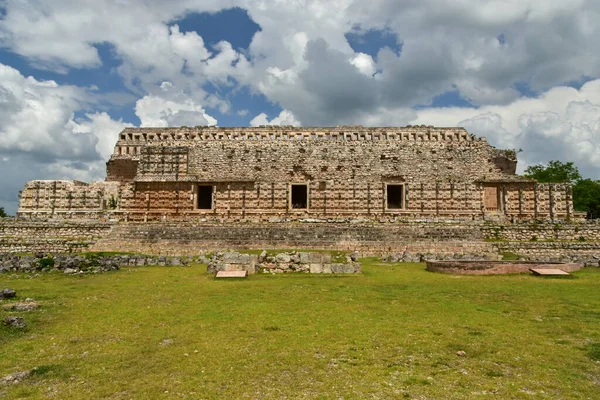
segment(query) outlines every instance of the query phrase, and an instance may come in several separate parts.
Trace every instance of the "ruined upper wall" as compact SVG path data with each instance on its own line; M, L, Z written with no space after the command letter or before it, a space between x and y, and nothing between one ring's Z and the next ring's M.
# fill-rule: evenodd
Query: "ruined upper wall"
M113 153L113 158L126 158L139 160L141 152L141 147L148 145L172 145L176 144L189 146L202 141L256 140L260 141L303 140L377 141L381 140L406 141L485 141L485 138L477 138L469 133L463 128L458 127L448 128L438 128L431 126L383 127L345 126L331 127L310 127L276 126L263 126L259 127L205 127L147 128L125 128L120 134Z
M345 126L332 128L261 127L255 128L218 128L214 127L180 128L126 128L120 135L108 167L110 180L131 180L131 168L137 168L136 181L289 181L295 180L410 181L414 182L443 181L469 181L491 179L507 180L515 173L516 161L514 152L495 149L484 139L475 137L462 128L406 127L400 128L380 127ZM130 168L128 174L121 174L126 168Z

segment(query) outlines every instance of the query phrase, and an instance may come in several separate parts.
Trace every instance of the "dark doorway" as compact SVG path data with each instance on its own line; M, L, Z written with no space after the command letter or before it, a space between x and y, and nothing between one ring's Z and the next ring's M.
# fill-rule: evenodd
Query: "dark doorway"
M292 185L291 201L292 209L307 209L308 189L307 185L301 184L296 185Z
M202 186L198 185L197 202L197 209L213 209L213 186Z
M404 189L404 185L391 185L387 184L387 209L402 209L403 207Z

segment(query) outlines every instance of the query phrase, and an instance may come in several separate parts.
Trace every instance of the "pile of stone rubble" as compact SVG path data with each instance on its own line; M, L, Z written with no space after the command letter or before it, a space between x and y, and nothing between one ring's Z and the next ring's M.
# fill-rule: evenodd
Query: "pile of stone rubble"
M42 272L59 271L67 274L88 273L98 273L117 270L121 267L126 266L174 266L187 265L192 261L192 257L177 257L134 255L120 255L82 254L46 254L40 253L38 254L25 256L10 254L0 254L0 273L5 272Z
M297 272L314 273L318 274L325 273L358 273L362 272L361 265L357 262L358 254L354 253L346 255L340 255L334 256L327 252L304 252L294 251L271 254L264 250L261 254L247 254L235 252L219 252L213 255L207 262L207 272L212 273L216 273L220 271L246 271L250 274L262 272L263 273L278 273Z

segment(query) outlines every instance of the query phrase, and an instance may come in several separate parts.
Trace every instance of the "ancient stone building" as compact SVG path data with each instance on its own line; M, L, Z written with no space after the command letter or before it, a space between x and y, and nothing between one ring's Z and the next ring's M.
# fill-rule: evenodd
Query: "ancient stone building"
M27 183L21 194L18 215L25 218L112 219L135 221L170 220L229 221L369 221L388 222L419 219L494 220L514 221L535 219L564 220L573 218L571 187L566 184L543 184L515 175L517 161L515 151L495 149L483 138L476 138L462 128L407 127L397 128L369 128L358 125L329 128L264 127L250 128L187 127L175 128L127 128L120 133L112 158L107 162L107 181L90 183L67 181L34 181Z

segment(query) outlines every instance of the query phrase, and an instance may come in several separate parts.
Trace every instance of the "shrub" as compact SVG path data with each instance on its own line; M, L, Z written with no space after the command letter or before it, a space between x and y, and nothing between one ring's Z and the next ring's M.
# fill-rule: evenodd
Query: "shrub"
M40 258L39 265L42 268L50 268L54 267L54 259L51 257L45 257L41 259Z

